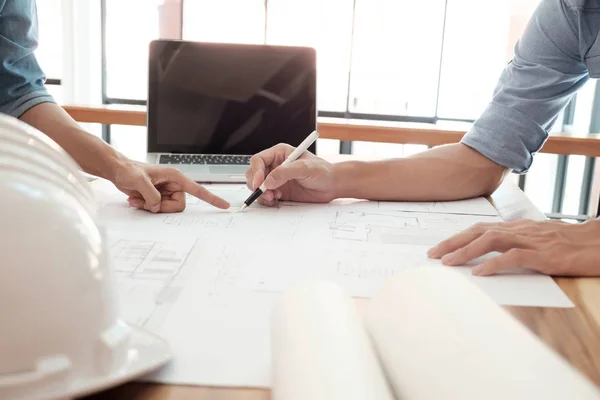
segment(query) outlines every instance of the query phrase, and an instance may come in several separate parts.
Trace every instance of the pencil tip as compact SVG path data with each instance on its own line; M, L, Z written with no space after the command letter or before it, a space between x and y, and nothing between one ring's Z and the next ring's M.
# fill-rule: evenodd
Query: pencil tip
M246 208L247 208L247 205L245 204L243 204L237 212L241 212L242 211Z

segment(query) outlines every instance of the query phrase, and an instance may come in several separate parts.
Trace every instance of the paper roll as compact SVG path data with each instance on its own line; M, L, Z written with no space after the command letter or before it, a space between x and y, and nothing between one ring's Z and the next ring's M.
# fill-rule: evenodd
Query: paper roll
M397 398L405 400L428 400L459 399L463 400L568 399L600 399L598 389L593 385L513 317L496 304L478 288L450 268L424 268L409 270L388 281L372 299L365 310L364 321Z
M330 283L318 282L298 286L284 292L275 306L272 317L272 358L273 378L272 399L279 400L351 400L357 399L390 400L394 399L388 386L363 327L360 323L354 305L338 286Z

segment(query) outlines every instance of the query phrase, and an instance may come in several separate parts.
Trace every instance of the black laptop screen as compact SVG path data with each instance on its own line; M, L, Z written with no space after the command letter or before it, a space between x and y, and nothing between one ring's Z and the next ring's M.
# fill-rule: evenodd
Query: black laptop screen
M314 49L301 47L205 43L164 40L151 42L150 50L148 108L148 152L196 153L201 154L254 154L281 142L297 146L316 128L316 58Z

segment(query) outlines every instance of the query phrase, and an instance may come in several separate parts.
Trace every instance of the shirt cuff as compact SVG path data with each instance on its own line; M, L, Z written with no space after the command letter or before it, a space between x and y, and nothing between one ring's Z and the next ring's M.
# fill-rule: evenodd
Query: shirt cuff
M56 103L54 99L46 90L37 90L15 99L12 101L4 104L0 106L0 112L18 118L28 110L37 105L46 102Z
M538 124L526 115L513 109L497 103L491 103L483 113L480 118L475 121L471 129L462 138L461 142L479 152L496 163L511 169L517 173L526 173L533 161L533 155L540 150L548 137L548 133Z

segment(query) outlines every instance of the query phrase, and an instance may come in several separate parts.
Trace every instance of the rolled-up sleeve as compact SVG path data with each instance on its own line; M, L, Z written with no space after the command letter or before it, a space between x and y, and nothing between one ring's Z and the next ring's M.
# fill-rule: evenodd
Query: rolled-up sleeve
M31 107L44 102L54 102L53 98L47 91L45 87L45 76L34 55L38 42L38 30L35 0L7 0L1 2L0 19L0 112L13 116L18 118Z
M529 22L523 35L515 47L514 59L504 70L495 89L492 101L462 139L462 143L473 148L491 160L518 173L526 172L532 164L534 154L538 152L548 138L548 134L561 110L565 107L573 95L588 79L588 70L580 54L578 15L560 0L542 0Z

